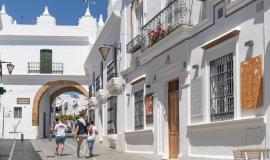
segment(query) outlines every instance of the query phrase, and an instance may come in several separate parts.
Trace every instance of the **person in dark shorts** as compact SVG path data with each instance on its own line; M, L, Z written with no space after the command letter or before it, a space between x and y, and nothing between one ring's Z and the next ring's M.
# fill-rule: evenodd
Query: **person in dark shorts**
M83 159L86 159L87 145L87 136L88 138L87 128L88 126L87 117L86 113L82 112L80 114L80 118L77 120L75 128L75 137L74 137L77 142L77 156L79 159L80 155L80 149L82 145L82 149Z
M56 138L56 153L54 154L61 156L62 156L64 148L64 144L66 136L66 133L65 133L68 129L66 125L64 124L62 120L58 120L58 124L55 126L54 131Z

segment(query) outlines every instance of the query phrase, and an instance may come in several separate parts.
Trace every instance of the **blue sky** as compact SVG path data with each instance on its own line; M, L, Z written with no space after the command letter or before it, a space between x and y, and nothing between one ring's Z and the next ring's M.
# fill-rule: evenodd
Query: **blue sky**
M0 5L5 4L8 14L12 16L16 20L18 24L31 24L36 21L36 17L42 14L46 5L48 6L50 14L55 17L58 25L75 25L78 23L78 19L86 12L87 4L82 1L84 0L0 0ZM90 11L93 16L98 19L100 14L104 15L103 16L103 20L105 21L107 17L107 10L108 0L92 0L97 4L90 4Z

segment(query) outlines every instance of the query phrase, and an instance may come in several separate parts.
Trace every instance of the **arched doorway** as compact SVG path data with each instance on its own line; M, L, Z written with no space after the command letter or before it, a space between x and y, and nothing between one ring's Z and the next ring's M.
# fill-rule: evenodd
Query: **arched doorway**
M32 117L32 126L40 126L40 120L42 120L44 123L46 120L46 115L40 114L40 107L43 96L49 94L48 96L49 98L45 100L48 101L49 101L47 106L49 107L52 102L54 98L61 94L65 92L71 91L78 92L85 96L86 97L88 97L89 93L88 92L83 85L79 83L74 81L64 80L57 80L59 81L55 81L49 82L45 84L38 90L36 94L33 102ZM45 128L44 124L41 124L43 127L44 128ZM52 90L52 89L56 89L57 90Z

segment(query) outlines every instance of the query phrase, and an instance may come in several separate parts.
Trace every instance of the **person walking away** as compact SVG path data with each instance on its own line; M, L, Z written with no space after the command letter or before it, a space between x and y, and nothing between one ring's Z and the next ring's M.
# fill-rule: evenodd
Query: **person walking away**
M61 119L59 121L58 119L58 124L56 124L54 130L56 138L56 155L62 156L64 149L64 144L66 136L65 132L67 131L67 127L63 122Z
M82 150L83 158L86 159L87 145L87 128L88 124L87 121L87 117L85 113L81 113L80 116L81 117L77 120L75 128L75 138L77 142L77 156L79 159L80 155L80 149L82 145Z
M93 148L96 137L97 133L98 135L97 129L94 125L94 120L93 122L91 119L90 124L88 127L88 139L87 137L89 152L90 150L90 155L88 156L93 157Z

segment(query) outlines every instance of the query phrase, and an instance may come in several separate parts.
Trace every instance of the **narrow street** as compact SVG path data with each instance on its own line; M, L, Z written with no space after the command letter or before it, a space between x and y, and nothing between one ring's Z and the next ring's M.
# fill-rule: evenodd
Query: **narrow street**
M0 160L65 160L84 159L82 158L76 158L76 143L71 139L67 139L65 144L65 148L63 156L59 157L54 155L55 151L55 143L54 138L51 142L47 139L40 139L36 140L23 140L25 141L16 140L16 142L12 140L1 140L0 145ZM154 160L153 156L151 155L138 154L122 153L116 151L112 149L106 148L103 144L97 143L95 145L94 152L95 156L92 158L88 158L86 159L101 160Z

